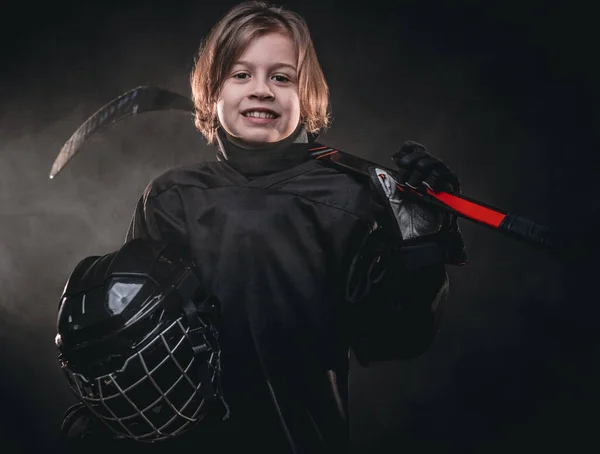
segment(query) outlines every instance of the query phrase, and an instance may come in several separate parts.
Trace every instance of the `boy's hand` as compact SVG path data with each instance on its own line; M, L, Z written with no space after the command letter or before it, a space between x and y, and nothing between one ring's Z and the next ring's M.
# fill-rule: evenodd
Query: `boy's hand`
M424 191L427 186L435 192L442 191L452 193L460 191L460 186L458 177L445 163L429 154L424 146L416 142L410 141L406 141L401 147L399 151L392 156L392 158L399 169L398 173L401 179L398 183L405 184L416 190Z

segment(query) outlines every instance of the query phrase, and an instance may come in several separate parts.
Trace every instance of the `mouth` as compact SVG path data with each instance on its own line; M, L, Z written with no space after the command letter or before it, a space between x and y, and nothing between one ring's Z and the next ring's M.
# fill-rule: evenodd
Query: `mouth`
M254 108L252 109L247 109L241 112L243 116L248 118L265 119L277 119L280 115L276 112L272 110L264 108Z

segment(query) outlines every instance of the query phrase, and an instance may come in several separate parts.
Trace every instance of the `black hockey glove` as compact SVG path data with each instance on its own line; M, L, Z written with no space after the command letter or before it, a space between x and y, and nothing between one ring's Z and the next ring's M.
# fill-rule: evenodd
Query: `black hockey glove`
M434 157L427 152L426 147L416 142L408 141L403 144L398 152L391 157L397 166L399 175L401 180L398 183L407 185L416 190L425 191L426 186L436 192L441 191L452 193L459 192L460 188L458 176L445 164L440 160Z
M97 420L83 404L79 403L70 407L66 412L62 422L60 436L60 444L64 454L82 454L80 453L93 454L100 453L104 454L117 448L121 445L125 447L134 446L122 442L126 440L117 440L104 424Z
M383 169L373 166L371 170L372 183L387 207L390 216L382 218L382 224L391 219L395 220L387 231L391 233L390 244L402 246L404 251L409 251L406 247L409 243L437 243L442 249L443 261L447 264L461 265L467 263L466 252L458 224L457 215L428 204L406 198L399 186L408 185L423 194L429 186L432 190L454 193L460 190L459 180L456 174L441 161L428 153L423 145L410 141L404 143L396 154L391 157L398 166L398 171L391 176ZM416 264L417 260L410 259L411 264Z

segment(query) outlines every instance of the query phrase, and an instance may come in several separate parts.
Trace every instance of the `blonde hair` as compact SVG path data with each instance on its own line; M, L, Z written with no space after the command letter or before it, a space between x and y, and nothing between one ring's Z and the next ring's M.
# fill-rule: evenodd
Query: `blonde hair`
M195 125L211 145L216 143L216 132L219 127L219 123L216 110L216 103L222 87L228 74L236 60L241 56L252 39L274 32L286 33L293 40L298 56L298 75L301 122L309 133L316 133L328 126L330 118L328 110L329 106L329 90L313 44L307 24L300 15L280 7L271 6L262 1L248 1L235 6L215 25L201 44L190 79L193 100L195 108Z

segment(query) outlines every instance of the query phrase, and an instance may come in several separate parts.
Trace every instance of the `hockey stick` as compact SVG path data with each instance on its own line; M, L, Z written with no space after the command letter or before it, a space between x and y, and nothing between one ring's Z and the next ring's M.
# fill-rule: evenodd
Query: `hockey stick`
M424 202L455 213L461 217L496 230L505 235L557 252L566 247L565 239L548 228L533 221L510 212L506 212L490 205L466 196L444 192L435 192L429 188L422 192L407 185L397 183L400 179L396 170L390 169L343 151L324 146L319 146L311 150L314 158L326 161L337 167L355 174L360 177L370 178L370 171L381 169L396 179L396 187L412 200Z
M548 228L526 218L499 209L463 195L435 192L428 188L423 193L406 185L396 183L398 189L411 199L434 205L442 209L455 213L461 217L496 230L501 233L560 254L566 250L566 240ZM194 106L192 100L182 95L158 87L140 86L121 95L102 107L80 126L64 145L54 162L49 176L53 179L81 148L85 141L91 136L119 120L145 112L165 110L182 111L189 114L194 114ZM393 177L398 175L396 170L390 169L343 151L317 144L311 151L312 157L330 165L363 178L369 178L371 169L381 169Z

